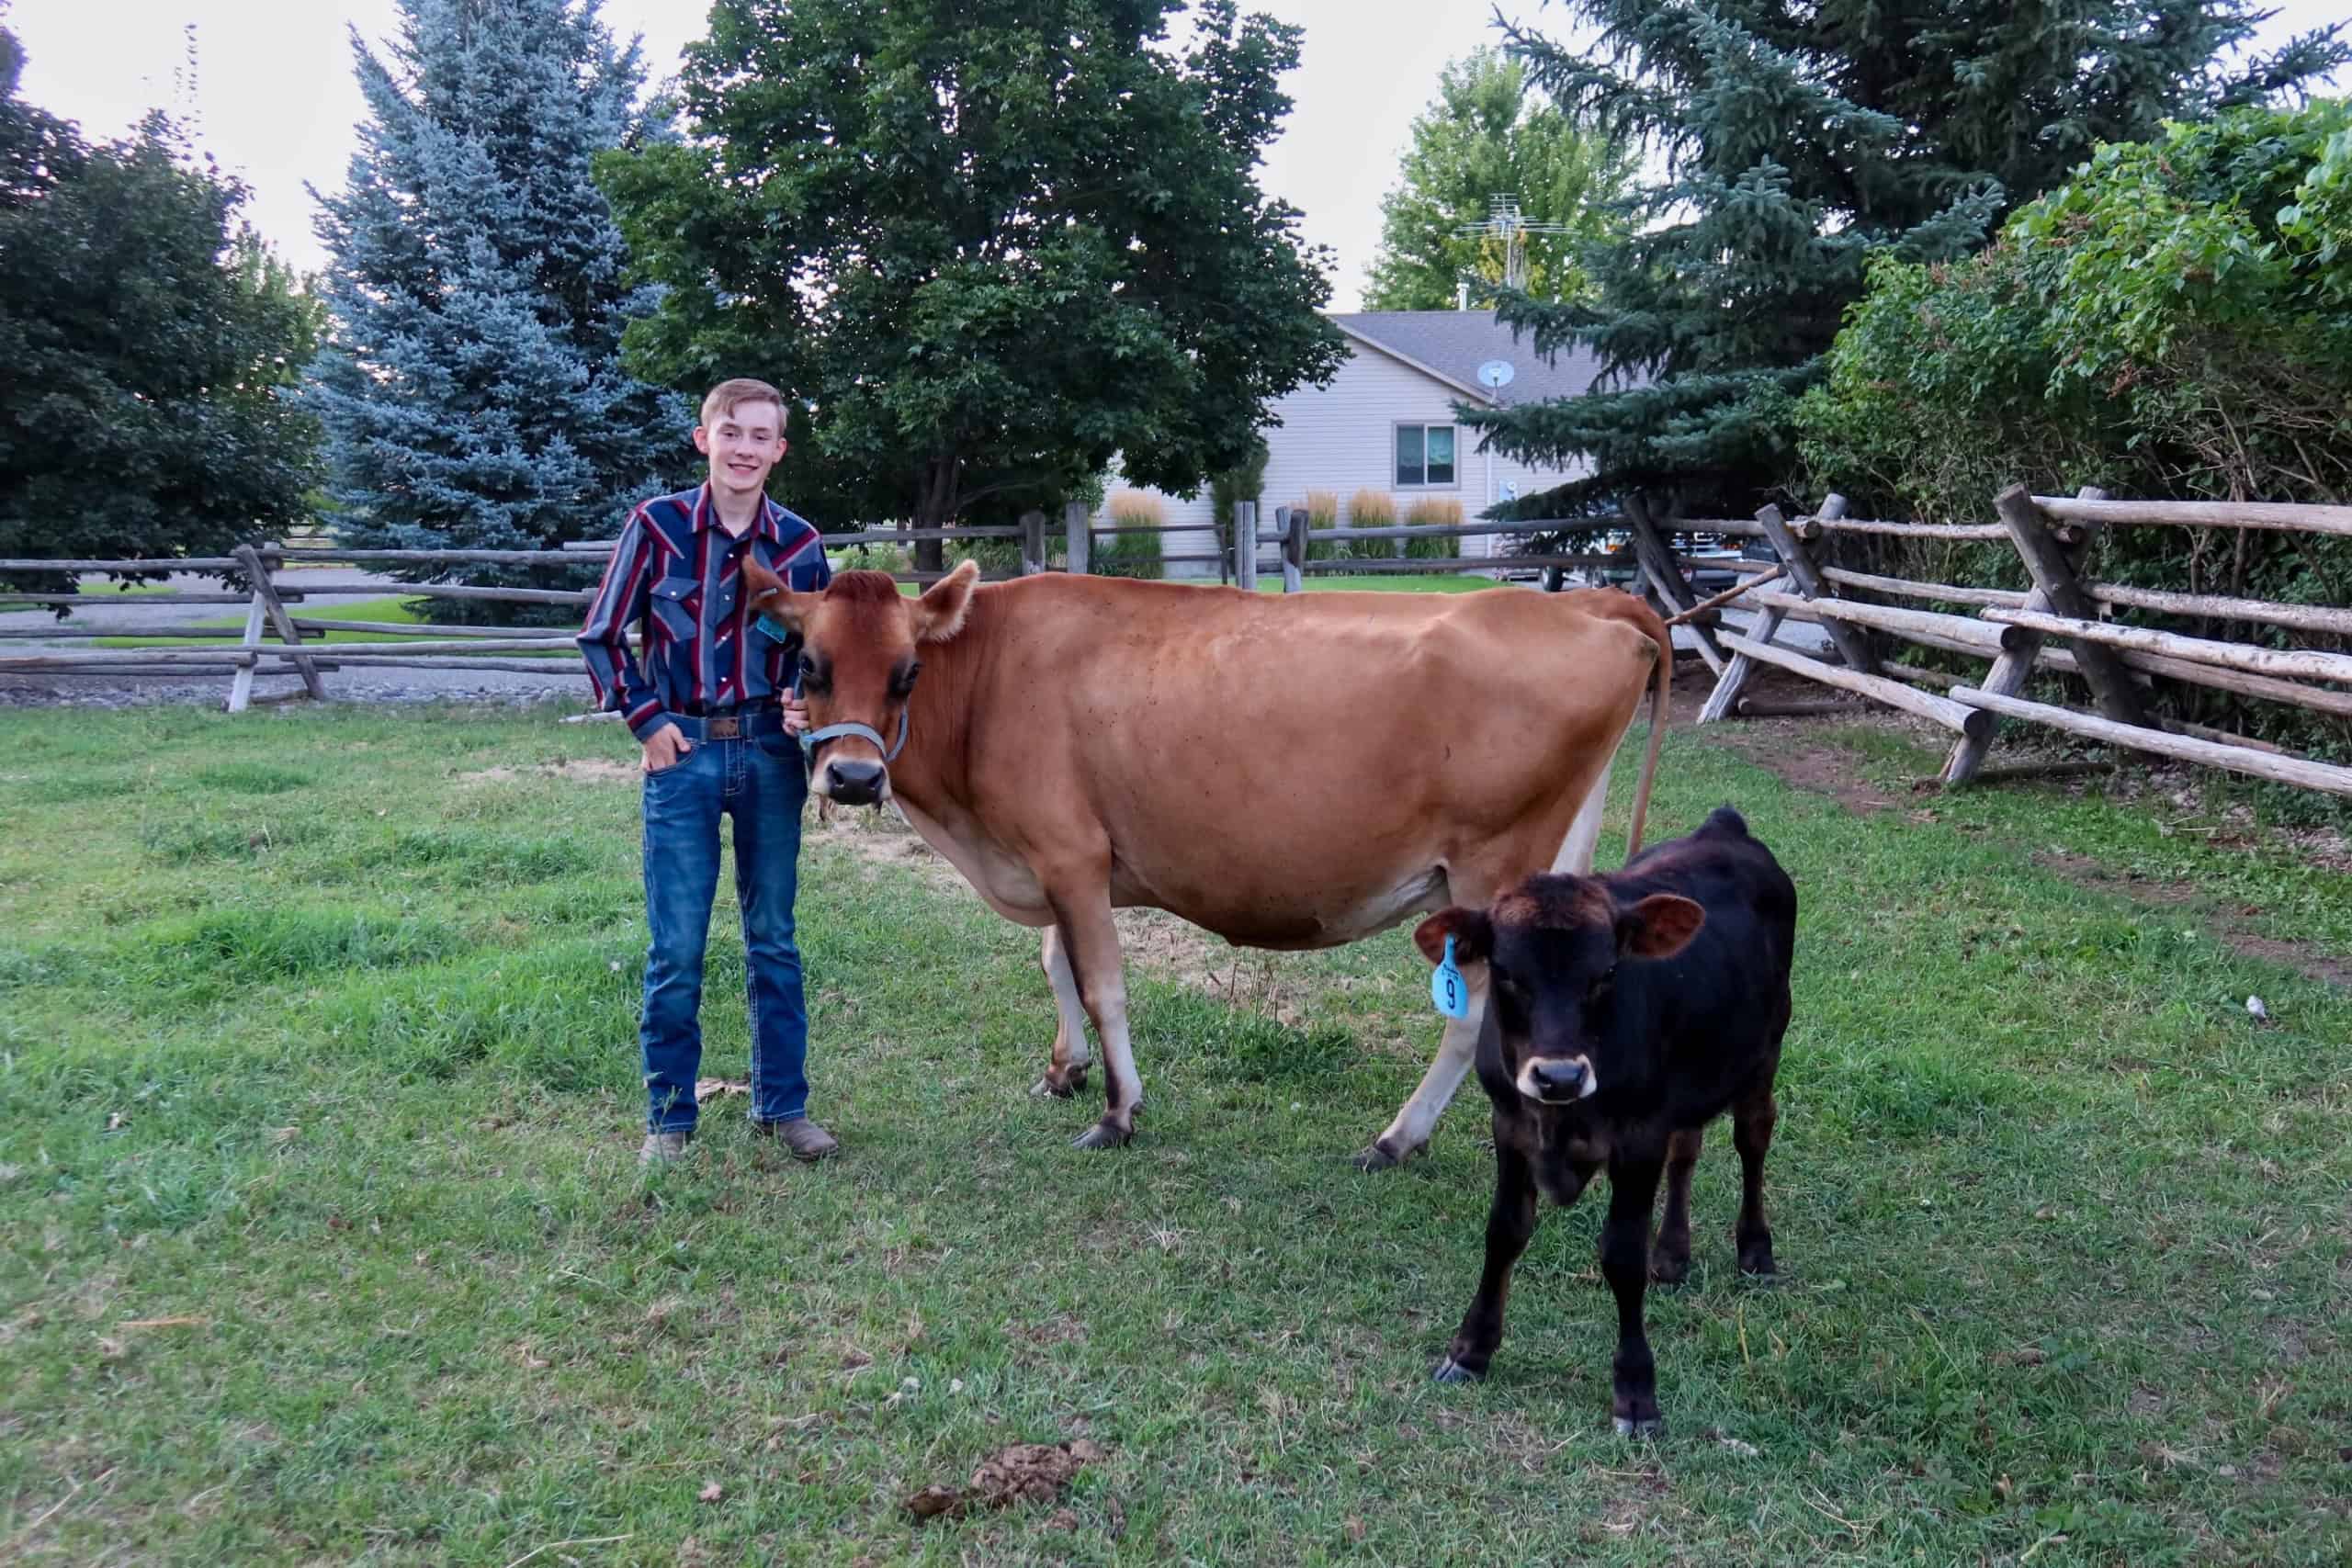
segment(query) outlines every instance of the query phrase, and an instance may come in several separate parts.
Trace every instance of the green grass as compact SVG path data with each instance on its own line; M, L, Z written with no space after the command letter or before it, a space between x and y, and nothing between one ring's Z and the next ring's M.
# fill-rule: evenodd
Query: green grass
M1303 580L1309 592L1368 591L1446 593L1473 592L1499 585L1493 580L1479 576L1446 573L1396 573L1308 575ZM1282 579L1278 569L1270 575L1261 570L1259 581L1260 592L1282 592Z
M432 624L410 606L417 602L406 596L352 601L332 600L289 605L290 613L302 619L396 623L428 628ZM199 639L175 638L165 635L91 638L93 646L102 648L200 647ZM304 646L388 640L388 634L359 631L329 631L322 637L305 640ZM232 615L189 623L193 628L242 628L246 618L242 611ZM276 640L265 626L264 642ZM534 635L518 629L517 636Z
M1655 819L1669 829L1734 799L1795 874L1804 908L1770 1188L1783 1283L1743 1285L1729 1256L1737 1165L1719 1133L1701 1166L1693 1280L1651 1308L1668 1436L1639 1448L1609 1435L1611 1307L1592 1263L1600 1206L1548 1214L1521 1273L1493 1377L1467 1390L1425 1381L1476 1280L1490 1167L1475 1084L1413 1166L1365 1179L1344 1164L1411 1089L1433 1040L1422 968L1400 933L1328 955L1203 954L1218 985L1138 967L1134 1014L1149 1106L1134 1148L1086 1156L1065 1146L1097 1108L1029 1098L1054 1027L1032 940L892 853L811 845L801 899L819 1110L848 1152L806 1168L753 1142L727 1099L681 1168L639 1179L634 1013L643 947L635 788L542 764L628 755L612 728L464 712L251 714L0 714L0 1555L34 1562L511 1563L600 1563L1152 1562L2337 1563L2351 1551L2352 1337L2352 998L2227 952L2184 909L2148 910L2075 886L2029 858L2046 847L2148 863L2279 900L2330 932L2348 929L2345 878L2274 876L2190 836L2149 843L2133 812L2039 792L1959 796L1858 818L1685 735L1670 740ZM917 1526L899 1504L1012 1442L1082 1436L1105 1446L1063 1502ZM731 896L722 890L706 1001L708 1075L741 1076L747 1032Z

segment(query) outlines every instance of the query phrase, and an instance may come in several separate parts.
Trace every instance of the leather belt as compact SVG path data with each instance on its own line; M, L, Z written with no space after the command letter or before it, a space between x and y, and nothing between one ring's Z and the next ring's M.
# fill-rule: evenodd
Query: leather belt
M689 739L701 740L738 739L784 733L783 713L778 708L767 708L738 714L704 717L673 714L671 718Z

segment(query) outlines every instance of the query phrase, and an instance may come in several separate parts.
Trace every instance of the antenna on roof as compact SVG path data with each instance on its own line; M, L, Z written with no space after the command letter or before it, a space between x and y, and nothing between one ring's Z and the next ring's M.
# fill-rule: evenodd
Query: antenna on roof
M1504 250L1504 287L1515 289L1525 289L1529 275L1524 239L1530 233L1566 233L1566 224L1530 220L1523 216L1515 195L1504 194L1491 197L1489 217L1486 221L1459 226L1454 232L1461 236L1490 236L1501 239ZM1466 288L1463 296L1466 309Z

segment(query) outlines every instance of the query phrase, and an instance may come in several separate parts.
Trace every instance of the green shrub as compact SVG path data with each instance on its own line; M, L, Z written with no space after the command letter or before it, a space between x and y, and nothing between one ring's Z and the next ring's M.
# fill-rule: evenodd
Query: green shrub
M1158 580L1164 575L1161 533L1119 533L1095 540L1090 568L1097 575ZM1159 496L1128 490L1112 497L1107 507L1108 522L1114 526L1151 528L1166 526L1166 506Z

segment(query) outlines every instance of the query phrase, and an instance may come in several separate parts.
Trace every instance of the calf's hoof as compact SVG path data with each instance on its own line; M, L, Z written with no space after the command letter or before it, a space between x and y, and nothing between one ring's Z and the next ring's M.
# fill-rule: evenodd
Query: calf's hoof
M1126 1144L1132 1138L1132 1129L1118 1124L1106 1117L1073 1140L1073 1147L1085 1150L1097 1150L1117 1148Z
M1401 1149L1384 1137L1356 1153L1351 1159L1356 1170L1366 1173L1392 1168L1403 1164L1416 1150Z
M1773 1280L1777 1275L1777 1268L1770 1245L1741 1249L1738 1259L1738 1267L1741 1273L1764 1281Z
M1650 1279L1653 1283L1662 1286L1677 1286L1683 1282L1689 1271L1690 1260L1688 1254L1675 1255L1654 1253L1650 1268Z
M1442 1384L1454 1384L1483 1381L1486 1370L1482 1367L1468 1367L1450 1355L1441 1360L1432 1372L1432 1382Z
M1645 1416L1617 1416L1612 1419L1616 1436L1641 1440L1657 1439L1663 1433L1662 1419L1654 1412Z

